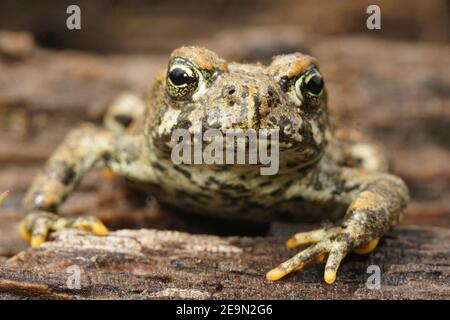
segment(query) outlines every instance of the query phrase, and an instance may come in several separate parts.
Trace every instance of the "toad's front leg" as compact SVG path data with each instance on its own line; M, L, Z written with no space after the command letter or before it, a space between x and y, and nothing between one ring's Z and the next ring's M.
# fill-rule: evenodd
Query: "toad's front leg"
M327 255L324 278L326 282L330 284L334 283L339 265L348 253L353 251L357 253L368 253L374 249L378 243L379 238L398 223L409 200L408 189L402 180L395 176L387 174L363 174L360 170L344 168L342 169L337 168L330 170L326 170L317 175L311 175L316 187L319 183L324 189L319 193L313 190L302 190L302 194L308 196L315 201L323 201L324 194L334 198L325 200L342 201L349 203L347 212L340 226L296 234L287 241L287 247L293 248L306 244L311 245L293 257L267 273L266 277L270 280L277 280L293 271L300 270L306 264L314 259L320 259Z
M37 247L46 240L49 232L67 228L74 228L91 231L98 235L105 235L109 230L97 219L93 217L77 217L73 218L61 217L57 215L58 208L82 178L86 171L95 164L108 158L115 148L112 134L91 125L87 125L72 131L48 161L43 171L37 175L24 200L23 207L26 214L20 225L20 230L23 237L31 243L32 247Z

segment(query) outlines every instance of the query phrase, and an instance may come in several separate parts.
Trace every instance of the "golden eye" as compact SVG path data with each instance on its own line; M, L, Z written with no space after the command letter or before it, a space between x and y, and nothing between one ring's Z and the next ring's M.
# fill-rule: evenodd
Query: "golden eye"
M182 98L189 97L196 92L199 86L201 79L201 73L192 66L187 65L179 63L174 63L176 64L171 65L167 73L167 89L169 94L174 98Z

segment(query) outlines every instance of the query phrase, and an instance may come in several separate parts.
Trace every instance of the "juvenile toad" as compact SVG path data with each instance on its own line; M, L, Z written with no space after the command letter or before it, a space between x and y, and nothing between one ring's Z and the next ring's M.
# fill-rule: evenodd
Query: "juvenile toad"
M375 248L381 236L398 223L409 201L408 189L401 179L388 173L388 160L379 148L366 143L333 137L328 126L327 94L317 61L312 57L299 53L276 56L270 65L229 63L207 49L196 47L181 47L172 53L167 68L156 77L146 103L133 96L124 96L111 106L105 118L105 126L84 125L72 131L51 157L43 170L34 181L24 200L24 210L27 214L21 224L21 233L35 248L44 242L50 232L66 228L75 228L91 231L98 235L107 235L108 229L94 217L69 218L58 216L58 208L92 166L101 166L140 185L162 204L183 212L188 208L190 212L240 221L267 221L274 218L287 217L305 221L328 219L336 222L335 226L296 234L287 241L287 247L310 246L266 274L268 280L277 280L313 260L326 258L324 281L331 284L335 281L337 269L344 258L349 252L368 253ZM173 131L181 128L195 134L212 128L224 133L229 129L279 129L279 169L276 175L261 175L259 165L175 164L170 157L174 142L170 139Z

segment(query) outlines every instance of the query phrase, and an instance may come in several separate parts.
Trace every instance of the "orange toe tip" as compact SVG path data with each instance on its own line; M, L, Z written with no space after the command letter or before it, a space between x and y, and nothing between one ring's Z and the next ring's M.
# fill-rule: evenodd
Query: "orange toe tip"
M332 270L325 270L324 279L327 284L333 284L335 282L336 278L336 272Z
M298 246L297 242L294 238L290 238L290 239L286 241L286 244L287 248L292 249L296 248Z
M22 222L19 226L19 229L21 237L27 242L30 243L31 239L31 234L28 232L23 223Z
M266 273L266 278L267 280L274 281L278 280L285 276L287 274L286 272L279 269L279 268L275 268Z
M108 235L109 231L105 225L102 224L104 223L99 222L98 223L94 223L92 226L92 231L93 231L95 235L101 236L105 236Z
M31 247L33 248L37 248L41 246L45 241L45 237L43 236L35 236L37 237L32 237L31 242Z

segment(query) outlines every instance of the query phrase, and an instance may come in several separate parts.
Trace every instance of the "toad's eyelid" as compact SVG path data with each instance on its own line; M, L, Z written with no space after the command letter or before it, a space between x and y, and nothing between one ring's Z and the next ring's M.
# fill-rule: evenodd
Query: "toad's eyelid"
M319 71L317 70L313 70L305 76L305 82L309 82L309 80L315 76L319 76L322 80L323 78L323 77Z
M305 80L309 80L310 78L311 77L317 74L317 76L318 74L321 78L322 76L317 66L313 64L303 70L298 76L299 78L301 77L305 77Z
M191 68L200 71L200 68L194 63L190 60L186 58L182 57L176 57L172 59L173 60L169 63L169 67L170 69L175 65L182 66L186 68Z
M197 73L197 74L201 80L206 79L204 78L209 78L205 71L189 60L185 58L181 57L175 57L169 65L169 72L178 66L179 67L183 68L183 70L189 70L189 74L192 74ZM214 74L216 77L220 74L219 70L214 70Z
M190 71L188 72L192 73L192 69L184 64L176 63L175 63L170 66L169 71L171 71L176 68L180 68L186 71Z

